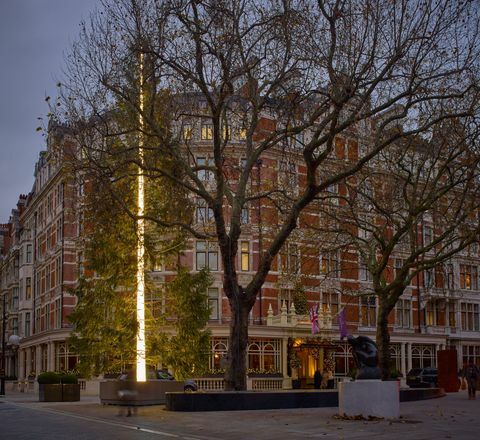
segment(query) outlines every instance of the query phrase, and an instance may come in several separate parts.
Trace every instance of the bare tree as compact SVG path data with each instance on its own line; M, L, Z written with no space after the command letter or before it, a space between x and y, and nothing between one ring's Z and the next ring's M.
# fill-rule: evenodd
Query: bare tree
M77 138L89 166L105 176L116 172L98 160L112 157L112 143L125 147L115 149L115 159L141 166L152 183L158 178L171 180L205 203L213 214L212 228L200 228L193 222L145 216L148 221L181 227L197 238L215 238L221 251L224 291L229 300L232 313L226 388L240 390L246 387L246 355L248 335L248 316L277 255L298 224L301 214L328 188L359 172L369 162L398 139L428 131L440 121L475 114L477 101L478 11L470 2L369 0L361 1L268 0L262 3L248 0L212 1L188 1L122 0L108 3L85 24L68 57L61 106L66 112L58 117L75 125L83 124ZM240 285L235 264L242 227L242 209L258 201L267 206L279 225L263 243L260 261L249 284ZM147 157L139 162L137 147L124 139L140 133L140 114ZM108 119L117 108L132 116L120 131ZM348 139L351 153L341 156L337 147L339 138ZM294 191L282 185L282 177L297 177ZM190 134L198 124L204 139L197 143ZM394 123L405 126L394 133L387 129ZM143 111L138 99L141 94L145 97Z
M359 255L356 265L364 275L363 280L368 282L355 293L365 297L378 297L378 311L376 319L376 336L383 377L388 378L390 373L389 316L404 292L416 281L418 310L420 310L420 292L437 288L441 293L448 282L441 267L451 263L452 258L473 243L477 243L480 230L479 213L480 203L478 130L469 118L462 124L458 120L440 124L428 138L417 136L406 138L381 154L346 184L337 209L325 212L341 226L343 242Z

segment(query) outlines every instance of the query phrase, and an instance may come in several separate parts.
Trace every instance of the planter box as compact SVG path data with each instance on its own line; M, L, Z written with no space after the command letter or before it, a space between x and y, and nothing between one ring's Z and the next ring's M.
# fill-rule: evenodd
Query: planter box
M39 384L39 401L44 402L62 402L62 384Z
M62 384L62 401L67 402L80 401L80 384Z
M39 401L44 402L51 402L74 401L80 401L80 384L39 384Z

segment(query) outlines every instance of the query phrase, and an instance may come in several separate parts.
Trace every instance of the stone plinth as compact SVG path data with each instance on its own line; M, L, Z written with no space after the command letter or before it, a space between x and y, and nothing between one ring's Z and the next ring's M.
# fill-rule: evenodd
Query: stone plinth
M370 416L388 418L400 418L399 395L399 383L395 381L367 380L357 380L353 382L339 382L339 415L356 416L360 415L366 418Z

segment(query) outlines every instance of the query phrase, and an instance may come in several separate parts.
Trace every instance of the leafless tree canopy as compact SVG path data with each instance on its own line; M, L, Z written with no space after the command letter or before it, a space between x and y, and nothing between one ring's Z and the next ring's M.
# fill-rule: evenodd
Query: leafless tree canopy
M199 1L109 0L86 22L67 59L58 118L76 127L78 140L90 169L120 180L119 161L139 165L134 140L140 133L139 112L145 121L142 129L148 153L143 169L150 179L169 179L204 201L213 212L214 228L200 229L191 222L178 222L171 218L149 218L152 222L183 227L198 238L213 234L219 243L224 271L224 290L230 301L232 312L230 366L226 375L228 389L245 388L245 357L248 332L248 314L278 252L297 225L301 213L330 187L357 173L376 156L415 137L430 137L445 120L458 119L468 128L476 125L478 96L478 9L475 2L385 0ZM241 215L243 206L258 199L274 209L277 223L265 243L256 273L248 285L239 287L234 260L242 228ZM281 157L303 171L293 189L265 177L252 184L269 159ZM355 139L359 153L339 162L334 144L339 135ZM208 154L188 133L208 122L204 138L208 141ZM141 113L139 102L140 91L146 96L145 107ZM124 113L121 122L112 123L120 109ZM201 151L208 159L201 163L195 160Z

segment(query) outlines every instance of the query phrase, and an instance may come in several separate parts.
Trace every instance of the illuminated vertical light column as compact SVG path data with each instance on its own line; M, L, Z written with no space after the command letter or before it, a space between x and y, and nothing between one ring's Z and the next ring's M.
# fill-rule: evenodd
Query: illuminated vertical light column
M137 212L137 317L138 329L136 341L136 380L142 382L146 381L146 355L145 332L145 289L144 266L145 268L144 256L145 252L144 245L145 224L144 217L144 179L143 169L144 157L144 143L143 134L144 122L143 113L144 105L143 82L143 54L140 54L139 79L140 84L139 103L140 112L139 115L139 126L140 130L139 139L139 156L137 196L137 201L138 205Z

